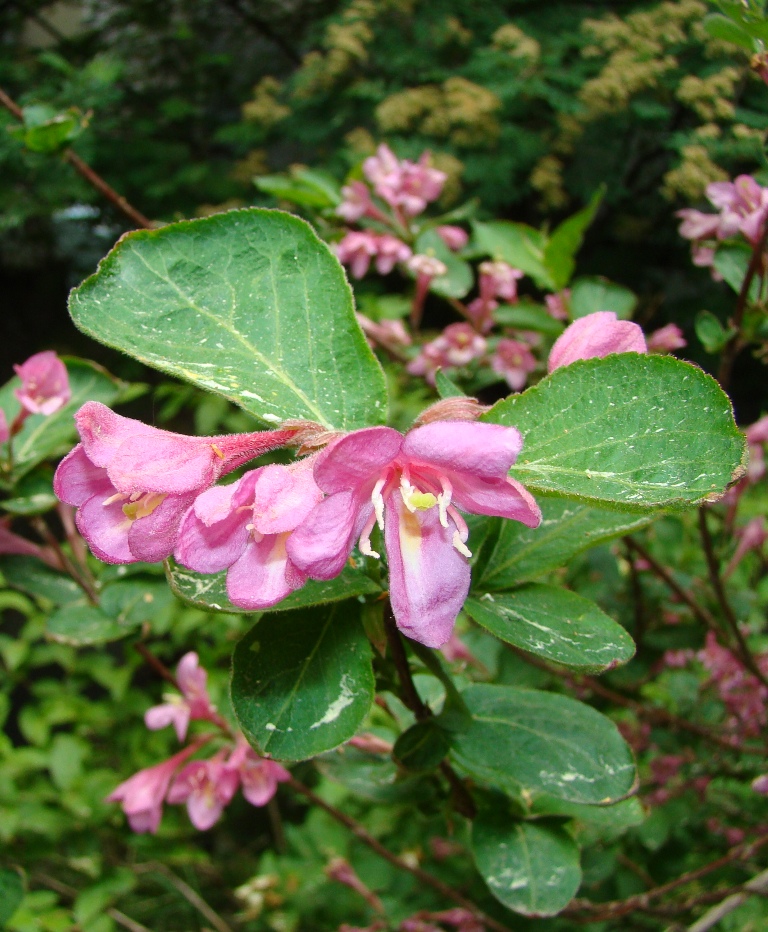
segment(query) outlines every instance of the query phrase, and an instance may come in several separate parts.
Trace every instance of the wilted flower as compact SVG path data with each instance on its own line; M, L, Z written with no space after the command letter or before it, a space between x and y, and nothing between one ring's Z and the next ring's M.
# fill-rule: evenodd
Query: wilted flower
M185 739L190 720L217 720L215 709L212 705L206 688L207 672L199 666L199 658L195 652L189 652L181 658L176 671L176 680L182 695L171 694L165 697L167 702L151 708L145 713L145 725L152 730L157 730L173 723L179 742Z
M289 558L304 572L315 579L331 579L341 572L357 538L362 554L378 557L369 539L376 522L383 529L389 567L390 598L395 618L403 633L431 647L440 647L448 640L469 588L468 527L455 506L471 513L504 516L536 528L540 521L540 511L530 493L507 475L523 444L515 428L468 421L434 421L403 435L388 427L367 428L350 433L318 455L314 469L315 482L326 495L286 543Z
M631 321L619 320L614 312L603 311L596 312L576 320L563 332L552 347L547 367L550 373L560 367L568 365L578 360L606 356L610 354L631 352L646 353L647 348L642 329Z
M227 568L227 593L232 603L249 611L261 610L275 604L305 583L307 577L293 564L286 551L286 543L292 533L321 499L322 494L313 481L311 457L287 466L275 464L250 471L236 482L226 486L216 486L198 495L182 522L175 551L176 559L183 565L201 573L214 573Z
M158 429L116 414L99 402L86 402L74 416L82 441L61 461L54 478L54 492L63 502L78 507L76 525L96 556L108 563L154 562L164 559L173 552L181 519L196 497L220 477L253 458L284 444L295 435L295 429L209 437L189 437Z
M14 370L22 381L21 387L14 390L14 394L27 414L37 414L50 415L65 405L71 397L68 374L65 366L54 351L43 351L32 356L19 366L14 366Z

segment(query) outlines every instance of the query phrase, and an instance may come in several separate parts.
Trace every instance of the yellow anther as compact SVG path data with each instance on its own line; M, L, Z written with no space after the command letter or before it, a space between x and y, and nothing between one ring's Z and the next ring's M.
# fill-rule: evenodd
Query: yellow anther
M215 444L211 444L211 447L216 456L223 460L225 459L225 455L219 447Z

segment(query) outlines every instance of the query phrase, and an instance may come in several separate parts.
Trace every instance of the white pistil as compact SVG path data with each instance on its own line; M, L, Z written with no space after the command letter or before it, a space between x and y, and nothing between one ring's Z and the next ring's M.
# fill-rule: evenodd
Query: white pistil
M442 489L441 495L437 496L440 523L444 528L448 528L448 509L450 505L452 496L452 486L448 479L441 475L439 478Z
M374 526L377 522L377 517L376 512L373 512L367 521L361 533L358 544L359 550L363 555L380 559L380 554L372 549L370 539L370 535Z
M117 492L117 493L111 496L103 502L103 506L107 506L117 501L121 501L127 498L126 494Z
M453 545L456 550L467 558L471 558L472 554L463 541L458 530L456 530L453 535L452 540Z
M384 500L382 495L382 491L388 478L384 477L377 481L372 492L371 498L374 507L375 519L380 529L384 531ZM368 532L369 535L373 525Z

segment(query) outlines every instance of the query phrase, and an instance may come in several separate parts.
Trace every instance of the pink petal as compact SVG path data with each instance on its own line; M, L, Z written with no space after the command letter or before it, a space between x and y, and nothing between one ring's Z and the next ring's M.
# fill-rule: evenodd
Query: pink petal
M140 561L149 562L160 562L172 554L177 542L179 527L186 512L190 507L194 499L194 495L178 496L170 495L159 504L150 515L135 520L128 531L128 542L131 553Z
M22 388L14 390L14 394L28 413L50 415L65 405L71 397L68 374L65 366L54 351L44 351L34 355L19 366L14 366L15 371L22 381Z
M395 493L388 499L385 511L385 539L389 570L390 598L398 628L407 636L429 647L439 648L450 639L457 616L465 601L470 586L470 569L467 561L452 544L453 528L444 528L440 523L437 507L412 513L407 510L400 495Z
M139 558L134 555L128 545L128 535L131 523L122 510L123 499L104 505L109 496L94 495L79 508L76 517L76 525L95 556L106 563L135 563Z
M247 801L253 805L259 807L265 805L275 794L278 782L290 781L290 774L280 765L273 761L249 755L241 769L242 787L243 794Z
M203 791L191 794L187 800L187 808L190 820L193 826L200 831L205 831L211 828L220 818L223 812L224 804L213 791Z
M82 444L78 444L60 463L54 476L53 487L54 493L61 501L77 507L82 506L91 496L100 495L105 499L116 493L107 475L106 470L96 466L89 460L83 448Z
M647 348L643 332L639 326L630 321L618 320L614 312L603 311L590 314L573 322L556 341L552 348L548 363L548 372L552 372L557 368L570 364L579 359L601 358L611 354L631 352L646 353Z
M83 447L89 459L97 466L107 467L112 460L122 442L137 433L142 433L146 436L150 436L154 429L145 425L138 421L118 415L103 404L93 401L87 401L75 415L75 420L82 442Z
M347 435L319 455L314 468L314 477L317 484L323 491L329 494L345 490L372 487L380 471L399 454L404 438L399 432L387 427L373 427L359 430Z
M423 461L440 469L451 470L484 478L499 478L505 476L521 451L523 443L521 435L515 428L472 421L435 421L407 433L402 452L411 460Z
M190 719L190 709L186 703L179 702L177 703L165 703L148 709L145 713L144 719L146 727L151 730L159 730L173 724L178 740L181 742L185 739Z
M315 483L311 468L290 468L276 464L261 468L254 490L253 507L253 523L259 533L267 535L276 534L294 530L307 516L318 502L322 500L322 493Z
M176 679L180 689L186 698L196 698L202 695L206 695L207 673L205 669L199 666L199 658L195 651L190 651L183 656L176 667Z
M528 527L535 528L541 523L541 513L538 505L533 497L524 486L510 478L493 480L475 479L465 475L452 476L453 488L453 501L460 508L472 514L493 515L519 521Z
M347 490L332 495L317 505L302 524L290 535L287 545L287 552L293 564L310 577L316 579L331 579L341 573L356 541L374 508L369 498L362 499Z
M215 481L214 461L221 463L211 445L202 438L185 437L154 429L151 435L143 431L128 438L121 443L116 454L106 468L115 487L130 494L137 491L173 494L180 494L201 490Z
M227 574L227 593L233 604L248 611L258 611L275 605L293 591L286 578L286 570L288 559L286 551L286 542L288 534L266 535L261 541L250 540L242 556L231 566Z
M250 520L250 512L235 513L225 520L221 520L208 526L196 516L197 502L194 507L189 510L181 523L175 548L175 556L179 563L197 572L208 573L216 573L232 565L242 554L249 540L249 533L247 526Z

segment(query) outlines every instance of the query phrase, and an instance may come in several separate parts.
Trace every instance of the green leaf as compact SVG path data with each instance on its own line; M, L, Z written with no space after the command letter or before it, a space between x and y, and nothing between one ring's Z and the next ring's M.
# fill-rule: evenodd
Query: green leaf
M419 235L414 251L421 254L434 256L446 265L448 273L432 280L430 290L444 297L459 299L465 297L474 284L474 276L470 265L451 251L435 230L428 230Z
M581 360L558 369L532 389L499 402L484 416L484 420L517 427L525 438L523 451L510 474L532 490L635 509L717 501L731 482L744 473L745 439L734 423L730 402L714 379L697 368L672 357L626 353L598 359Z
M604 195L605 186L597 190L585 207L561 223L552 233L544 249L543 261L557 290L564 288L572 277L576 264L575 257L582 244L585 232L593 220Z
M600 311L612 311L621 319L630 319L637 304L637 297L631 290L601 277L580 277L572 283L569 305L572 317L576 319Z
M719 247L716 251L713 262L714 269L722 276L724 280L737 295L740 293L752 255L752 250L745 244L732 244ZM758 301L761 283L759 276L755 275L751 283L748 296L750 301Z
M735 44L751 53L756 51L754 41L748 33L733 21L719 14L710 14L704 18L703 25L708 34L714 38Z
M17 481L41 461L61 455L69 450L77 436L73 415L87 400L95 400L111 406L120 398L128 386L111 376L101 367L89 361L66 357L65 361L72 395L69 402L51 415L31 415L27 417L21 430L13 440L13 453L14 463L11 479ZM0 404L10 425L21 407L13 392L22 384L17 376L0 388Z
M123 238L100 264L98 271L70 294L70 310L75 323L88 334L156 368L220 394L267 423L277 423L288 418L307 418L333 428L353 429L380 423L386 416L385 378L355 319L351 291L339 262L306 222L279 211L251 208L169 225L158 230L134 232Z
M472 849L476 865L493 895L511 910L529 916L553 916L562 910L575 895L581 883L581 874L579 850L571 836L557 824L544 820L534 823L515 820L505 813L489 811L480 815L474 822L472 828Z
M535 690L492 685L475 685L465 690L462 695L473 717L469 728L452 736L453 756L457 764L476 780L529 799L543 793L561 799L592 805L614 802L630 793L635 781L635 767L631 751L611 721L587 705L564 696Z
M16 485L14 489L14 497L0 502L3 509L11 514L18 515L32 515L41 514L50 510L59 502L52 490L52 470L47 467L41 467L41 469L25 476Z
M70 576L60 573L33 557L9 555L4 555L0 561L0 567L10 586L37 598L43 598L57 605L64 605L83 600L83 591Z
M46 630L47 634L53 641L78 646L103 643L119 639L126 635L129 629L123 627L115 620L95 606L83 601L79 603L73 603L57 610L47 619Z
M537 331L556 338L564 330L564 324L552 317L544 307L524 300L512 305L502 304L493 314L495 320L500 324L516 329Z
M416 723L405 731L398 737L393 750L393 754L398 763L410 772L429 772L437 768L449 752L450 744L447 734L433 719Z
M30 151L52 153L60 149L80 134L88 123L77 108L71 108L61 112L47 105L33 105L22 109L24 125L23 131L14 134L19 136Z
M18 872L8 869L0 869L0 927L10 920L20 905L24 897L24 890L22 878Z
M704 310L698 312L695 319L695 331L698 338L707 352L713 354L720 352L735 332L733 329L726 329L715 315L708 311Z
M592 601L561 587L539 584L530 584L510 593L496 593L468 599L464 610L479 624L504 641L545 659L586 672L602 671L627 662L634 654L635 646L627 632Z
M574 557L593 546L633 532L647 525L653 519L650 514L638 515L593 507L557 497L543 496L538 500L542 513L542 523L538 528L530 529L518 522L501 519L490 519L493 528L476 554L477 559L473 571L473 591L477 593L492 592L508 589L568 564Z
M291 761L303 760L336 747L352 737L368 712L374 695L374 684L370 646L363 632L360 603L349 600L329 606L263 616L238 644L234 652L231 691L233 707L240 726L248 739L260 753Z
M546 237L540 231L521 223L514 223L507 221L494 221L492 222L473 222L473 237L471 247L473 252L490 255L494 259L502 260L528 274L539 287L551 290L557 289L549 271L544 264L544 253L546 245Z
M166 564L166 575L173 593L186 603L208 611L236 614L246 614L243 609L232 604L229 600L226 589L226 571L204 575L187 569L170 560ZM380 587L361 571L347 566L338 577L325 581L309 580L305 585L271 608L269 612L275 612L328 603L365 595L374 595L381 592Z
M441 399L456 397L466 397L465 393L455 385L451 379L439 368L435 374L435 386Z
M297 205L319 209L335 207L340 203L340 190L332 177L320 172L304 169L300 169L289 175L262 175L254 178L254 184L258 189L279 199L291 201Z

